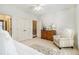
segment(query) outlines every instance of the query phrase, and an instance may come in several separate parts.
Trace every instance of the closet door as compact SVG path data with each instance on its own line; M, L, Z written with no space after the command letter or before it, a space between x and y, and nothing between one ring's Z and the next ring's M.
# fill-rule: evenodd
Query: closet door
M18 33L19 42L20 41L32 38L31 34L32 36L32 30L31 32L32 28L31 30L31 24L30 20L19 20L18 27L18 31L19 35Z
M32 35L31 22L30 20L24 20L23 23L23 36L24 40L32 38L32 36L30 35Z

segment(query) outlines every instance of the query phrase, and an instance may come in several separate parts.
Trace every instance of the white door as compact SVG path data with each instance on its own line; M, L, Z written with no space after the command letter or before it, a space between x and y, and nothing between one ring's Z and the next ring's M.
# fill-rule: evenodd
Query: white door
M32 36L30 35L32 35L31 22L30 20L19 20L18 25L18 31L19 35L18 33L19 42L20 41L32 38Z
M24 20L23 24L24 22L23 27L23 32L24 36L23 34L24 40L32 38L32 36L30 35L32 35L31 22L30 20Z

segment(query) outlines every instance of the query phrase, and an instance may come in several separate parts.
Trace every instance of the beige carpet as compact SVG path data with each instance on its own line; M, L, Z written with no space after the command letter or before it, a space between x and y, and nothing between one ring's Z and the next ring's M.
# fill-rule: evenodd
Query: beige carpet
M54 42L46 40L38 38L33 38L35 39L28 39L20 42L22 42L22 43L31 47L42 53L46 55L79 55L79 50L78 50L74 48L73 49L71 48L62 48L61 50L52 43Z
M33 44L29 47L31 47L35 49L44 54L49 55L58 55L60 52L56 50L46 47L45 47L41 45Z

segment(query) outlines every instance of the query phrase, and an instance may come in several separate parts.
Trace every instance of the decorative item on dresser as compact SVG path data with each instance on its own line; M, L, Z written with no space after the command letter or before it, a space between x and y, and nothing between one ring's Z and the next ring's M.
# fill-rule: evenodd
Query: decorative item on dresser
M41 30L41 38L44 39L50 40L53 41L53 35L56 35L56 30Z

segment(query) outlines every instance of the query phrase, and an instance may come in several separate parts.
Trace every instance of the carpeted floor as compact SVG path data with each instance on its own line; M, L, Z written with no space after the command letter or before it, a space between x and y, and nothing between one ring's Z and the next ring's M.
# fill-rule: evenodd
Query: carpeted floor
M31 44L33 45L29 46L35 49L44 54L49 55L54 55L52 54L56 55L60 53L59 51L46 47L39 45L35 44Z
M46 55L79 55L79 50L78 50L75 48L71 49L73 48L62 48L61 50L56 46L54 45L52 41L50 41L38 38L33 38L35 39L28 39L20 42L22 42L22 43L31 47L42 53Z

